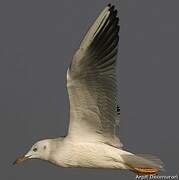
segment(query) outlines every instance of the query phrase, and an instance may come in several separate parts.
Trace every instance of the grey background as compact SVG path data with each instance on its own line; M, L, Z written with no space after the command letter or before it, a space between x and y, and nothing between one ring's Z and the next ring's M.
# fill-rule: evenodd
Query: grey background
M92 0L88 1L80 0L27 1L21 0L0 0L0 143L0 179L5 180L54 179L124 179L122 180L134 179L135 175L128 171L112 170L70 169L60 168L39 160L32 160L18 166L12 166L12 162L19 155L27 151L30 146L38 140L48 137L57 137L66 133L67 130L68 108L67 94L65 85L66 71L73 55L86 31L104 6L110 2L106 0ZM126 149L136 153L150 153L158 156L163 160L166 165L166 175L173 175L177 174L179 169L178 156L179 149L178 136L179 106L179 23L178 1L160 0L157 1L153 0L148 1L138 0L127 0L115 1L109 1L115 4L120 11L121 27L120 54L118 71L120 79L120 92L121 122L120 135Z

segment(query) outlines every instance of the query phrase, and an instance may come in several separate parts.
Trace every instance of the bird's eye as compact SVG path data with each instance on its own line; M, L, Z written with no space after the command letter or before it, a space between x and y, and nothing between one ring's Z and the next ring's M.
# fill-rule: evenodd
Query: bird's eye
M37 150L37 148L34 148L33 151L36 152Z

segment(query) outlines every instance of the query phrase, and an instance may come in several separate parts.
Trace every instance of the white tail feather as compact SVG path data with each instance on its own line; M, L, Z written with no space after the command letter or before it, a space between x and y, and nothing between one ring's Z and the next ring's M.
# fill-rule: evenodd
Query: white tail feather
M126 164L131 165L133 167L137 167L150 168L148 167L152 168L156 168L160 171L163 171L164 169L164 165L162 161L158 158L152 155L146 154L140 154L138 155L122 155L122 157Z

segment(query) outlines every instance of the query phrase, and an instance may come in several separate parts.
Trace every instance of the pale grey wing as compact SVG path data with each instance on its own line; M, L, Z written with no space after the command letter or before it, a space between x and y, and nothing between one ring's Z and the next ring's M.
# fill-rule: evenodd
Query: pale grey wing
M117 10L114 9L114 6L108 5L101 13L95 22L86 35L74 57L72 62L68 70L67 75L67 85L70 103L70 120L68 136L75 139L79 141L100 141L118 147L123 147L119 140L116 134L116 126L117 114L116 110L117 104L117 96L116 73L116 63L118 47L119 35L119 25L117 15Z

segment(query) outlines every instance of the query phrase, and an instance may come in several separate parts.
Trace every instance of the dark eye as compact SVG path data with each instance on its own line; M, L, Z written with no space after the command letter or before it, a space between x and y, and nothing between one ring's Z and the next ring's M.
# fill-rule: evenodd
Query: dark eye
M37 150L37 148L34 148L33 151L36 152Z

